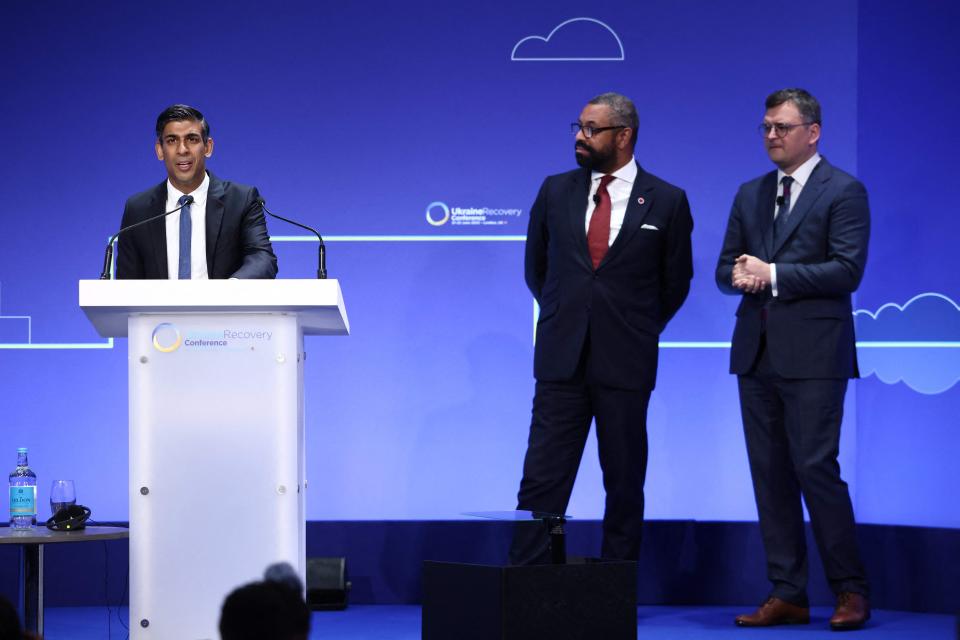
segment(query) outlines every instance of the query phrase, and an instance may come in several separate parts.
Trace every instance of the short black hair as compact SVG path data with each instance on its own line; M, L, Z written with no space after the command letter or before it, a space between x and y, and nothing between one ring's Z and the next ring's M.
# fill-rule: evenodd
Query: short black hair
M201 136L204 143L206 143L209 137L210 128L202 113L198 110L190 106L183 104L177 104L167 107L158 117L156 123L156 136L159 141L161 138L166 124L173 121L182 121L186 120L195 121L199 123L201 127Z
M247 584L236 589L228 595L222 606L219 629L222 640L289 640L308 637L310 626L310 612L299 591L286 584L267 580Z
M805 123L812 123L821 124L821 108L819 102L807 91L801 88L788 88L776 91L770 94L767 98L765 104L766 110L769 110L787 102L791 102L795 104L802 118Z
M607 92L596 96L589 101L588 104L597 105L605 105L609 107L612 113L615 126L621 126L632 128L631 146L635 146L638 138L639 119L636 108L632 100L621 94L613 92Z

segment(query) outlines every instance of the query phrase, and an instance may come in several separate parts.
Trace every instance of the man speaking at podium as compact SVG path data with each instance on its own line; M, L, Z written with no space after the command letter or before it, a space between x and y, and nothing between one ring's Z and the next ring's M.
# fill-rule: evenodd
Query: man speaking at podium
M120 235L116 275L117 279L181 279L274 278L277 272L277 260L273 252L256 188L219 179L205 170L205 160L213 154L213 140L209 134L209 126L200 111L186 105L178 104L167 108L159 115L156 125L156 154L166 167L167 181L127 199L120 227L126 227L183 206L181 210Z
M592 419L596 421L598 449L606 497L603 525L602 557L635 561L639 555L644 506L644 487L647 459L646 408L656 380L659 335L687 297L693 271L691 245L692 220L685 192L643 170L633 156L639 120L632 100L615 93L603 93L589 102L570 129L575 135L575 157L580 169L546 178L531 210L525 252L525 282L540 305L534 357L535 391L529 436L517 509L562 514L566 510ZM550 557L544 527L518 526L509 557L514 564L539 563Z

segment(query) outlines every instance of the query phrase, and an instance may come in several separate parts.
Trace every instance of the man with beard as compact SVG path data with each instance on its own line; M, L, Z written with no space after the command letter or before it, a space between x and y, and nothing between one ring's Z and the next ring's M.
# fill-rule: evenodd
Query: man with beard
M540 306L534 357L535 391L528 444L518 498L518 509L563 514L567 506L592 419L596 421L599 456L606 496L601 555L606 558L635 560L639 557L647 460L646 412L656 377L659 335L687 297L692 276L691 235L693 224L685 192L643 170L633 157L639 120L632 100L615 93L603 93L590 101L572 126L579 169L545 179L530 213L525 256L525 281ZM548 561L549 544L544 527L524 526L517 529L509 556L514 565Z
M277 261L272 249L257 188L219 179L205 170L205 160L213 154L213 144L209 125L200 111L187 105L178 104L165 109L157 118L155 150L158 159L165 164L167 180L127 200L120 227L126 227L182 206L181 210L126 232L120 237L116 273L118 279L179 279L274 278L277 272Z

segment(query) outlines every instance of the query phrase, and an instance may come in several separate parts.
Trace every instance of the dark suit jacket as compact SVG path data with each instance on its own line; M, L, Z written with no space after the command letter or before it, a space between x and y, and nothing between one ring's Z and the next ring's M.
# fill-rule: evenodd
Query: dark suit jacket
M722 292L743 295L738 310L731 351L731 374L749 373L756 359L763 330L762 309L766 309L765 331L769 357L775 372L786 378L849 378L858 376L851 298L860 283L866 262L869 236L869 211L866 190L856 178L834 167L823 158L816 166L793 207L782 235L774 242L773 223L777 185L776 171L742 185L734 201L716 271L716 281ZM778 296L773 299L769 290L756 294L744 294L731 285L732 266L736 258L744 252L776 265Z
M534 372L537 380L552 381L572 379L588 334L590 339L591 373L598 384L624 389L651 390L655 387L659 335L686 298L693 271L691 245L692 220L685 192L644 171L640 165L619 234L595 272L588 251L585 227L591 172L585 168L546 178L530 212L525 259L526 283L541 307L536 333Z
M270 243L262 210L257 203L259 196L257 188L221 180L210 173L205 218L207 271L210 279L243 278L274 278L277 272L277 261ZM165 217L155 221L124 233L119 238L116 274L117 279L168 279L167 251ZM121 228L164 212L167 198L167 180L156 186L127 199L122 219Z

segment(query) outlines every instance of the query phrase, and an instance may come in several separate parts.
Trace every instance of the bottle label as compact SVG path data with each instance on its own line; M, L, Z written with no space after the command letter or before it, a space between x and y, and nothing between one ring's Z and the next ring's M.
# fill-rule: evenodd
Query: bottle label
M31 517L36 516L36 486L9 486L10 508L10 516L27 516Z

